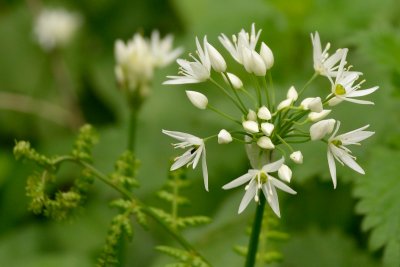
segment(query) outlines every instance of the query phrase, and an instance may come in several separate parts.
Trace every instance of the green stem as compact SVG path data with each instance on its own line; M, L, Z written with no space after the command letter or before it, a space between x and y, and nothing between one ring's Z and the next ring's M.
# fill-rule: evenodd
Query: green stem
M239 124L239 125L243 124L241 122L232 117L228 115L223 112L220 111L209 104L208 103L207 108L224 117L234 122Z
M264 89L265 87L265 94L267 102L269 108L271 108L271 103L268 90L267 84L265 78L265 77L262 78Z
M226 89L219 84L214 80L210 78L210 81L218 88L227 96L229 97L232 102L236 105L238 109L240 109L243 114L245 114L247 113L246 109L242 108L238 102L226 91Z
M249 242L247 255L245 265L245 267L254 267L256 262L256 258L258 249L259 237L261 230L262 226L262 222L265 205L265 197L261 197L260 200L259 204L257 207L254 220L253 223L252 230Z
M262 99L260 86L258 82L257 78L254 74L252 75L251 76L253 80L254 84L254 85L256 88L257 97L258 103L258 107L261 107L262 105Z
M271 111L274 112L275 110L275 100L276 102L275 95L275 90L273 85L273 81L271 73L271 70L269 70L268 73L268 77L270 85L271 90L272 106Z
M228 73L223 73L223 74L228 82L230 86L230 87L234 93L241 106L244 110L247 110L246 106L244 104L238 94L237 89L235 89L227 74Z
M315 72L311 78L310 78L299 92L298 95L299 98L305 90L318 75L319 74Z
M127 149L133 152L135 147L135 140L137 124L138 109L135 107L130 107L129 121L128 138L128 142Z

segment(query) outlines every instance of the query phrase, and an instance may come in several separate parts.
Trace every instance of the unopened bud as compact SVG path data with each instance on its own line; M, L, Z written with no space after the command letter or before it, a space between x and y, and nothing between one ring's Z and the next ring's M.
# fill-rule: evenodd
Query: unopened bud
M206 108L208 104L208 100L206 96L201 93L194 91L186 91L187 96L191 102L194 106L200 109L206 109Z

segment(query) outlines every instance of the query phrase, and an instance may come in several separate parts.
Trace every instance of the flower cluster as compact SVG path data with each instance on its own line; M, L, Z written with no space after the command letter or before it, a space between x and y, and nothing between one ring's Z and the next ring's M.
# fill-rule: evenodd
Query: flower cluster
M154 69L166 66L176 59L182 52L181 48L173 49L173 36L168 34L165 38L161 39L158 31L153 31L149 39L144 37L137 32L129 41L125 43L121 40L117 40L115 43L115 58L116 60L115 73L118 84L123 88L132 91L139 90L141 95L146 95L149 84L153 77Z
M244 67L247 74L241 78L227 71L228 67L224 58L217 49L204 37L202 44L196 37L196 56L190 54L191 60L178 59L177 62L180 66L179 76L168 76L169 80L163 84L186 84L208 82L214 85L236 106L241 115L237 117L225 113L212 106L205 94L194 91L186 91L189 100L197 108L211 110L241 126L237 129L221 129L218 134L203 139L189 134L163 130L163 133L180 141L174 148L188 148L183 155L176 158L171 170L191 165L195 168L201 156L205 188L208 190L208 176L206 163L205 142L215 137L220 145L234 142L244 143L251 168L248 172L225 185L222 189L230 189L245 184L245 193L238 210L240 214L248 205L251 200L260 201L259 193L262 192L275 214L280 217L280 212L276 188L291 194L297 193L286 184L291 182L292 172L289 166L284 164L286 154L294 164L303 164L302 152L293 148L291 144L298 144L320 140L326 143L328 164L334 187L337 185L335 160L362 174L363 170L357 163L348 146L355 145L374 134L373 132L365 130L369 125L344 134L337 135L341 123L333 118L326 118L332 113L330 109L344 101L360 104L374 104L357 98L373 93L378 87L360 90L363 81L358 81L362 73L351 70L346 60L348 51L345 47L329 55L330 43L322 50L319 33L311 34L314 64L314 75L299 91L292 85L288 90L285 98L277 103L270 70L274 64L274 57L270 48L263 42L259 45L261 30L256 31L254 23L249 33L243 30L230 38L221 33L219 40L235 61ZM327 94L321 91L321 96L302 96L316 76L325 76L330 83ZM252 81L244 84L243 78ZM220 82L215 79L222 74ZM274 177L273 173L277 174L278 179Z
M56 48L62 47L68 43L72 38L78 28L81 24L81 18L78 14L70 12L66 10L62 9L45 9L41 11L36 20L34 28L35 37L42 48L46 51L50 51Z

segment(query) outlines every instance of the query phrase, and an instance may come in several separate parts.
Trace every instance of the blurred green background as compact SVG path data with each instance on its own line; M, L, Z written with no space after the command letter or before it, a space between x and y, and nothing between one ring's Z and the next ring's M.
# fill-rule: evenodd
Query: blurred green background
M334 112L334 116L343 122L345 132L369 124L376 135L354 151L367 174L363 176L339 167L338 188L333 190L326 161L326 147L321 143L297 147L303 151L305 163L294 168L293 188L299 193L294 197L280 196L282 213L281 226L292 238L282 246L285 258L279 266L400 266L400 123L400 6L397 0L337 0L272 1L262 0L245 1L201 0L137 0L132 1L84 0L80 1L43 1L42 6L64 7L82 15L83 23L75 39L61 52L85 119L99 130L100 141L95 150L95 165L106 173L111 171L115 160L126 146L127 118L128 111L121 93L115 84L113 49L115 39L126 40L138 31L147 36L154 29L175 34L175 45L185 47L185 54L194 51L194 36L205 36L228 57L217 40L218 33L234 34L242 28L249 29L252 22L263 30L261 38L274 52L275 64L272 70L275 86L284 94L291 84L300 87L313 75L310 32L319 31L323 43L330 41L333 48L346 47L350 48L349 61L355 69L364 73L366 89L378 84L381 88L370 98L376 103L373 108L343 103ZM118 195L97 181L92 189L85 207L67 222L55 222L27 211L28 200L24 191L26 179L34 166L15 161L11 151L16 140L30 140L39 151L50 155L68 153L77 130L31 115L0 108L0 266L42 267L47 266L93 266L101 250L114 211L108 207L108 201ZM178 152L172 150L169 138L161 135L161 129L189 132L201 136L211 135L231 126L212 114L196 110L186 99L184 89L201 88L217 106L229 109L223 98L211 88L196 85L180 86L161 86L166 75L177 73L176 63L156 72L151 95L140 113L137 138L137 157L141 160L139 196L147 203L159 203L154 192L164 184L168 171L169 159ZM207 149L210 184L210 193L204 192L200 171L190 172L188 177L195 182L187 192L193 203L183 213L208 215L215 220L210 224L184 233L215 266L243 266L244 259L233 252L233 246L247 244L246 228L251 220L255 204L240 216L236 212L242 194L241 190L223 191L221 186L248 169L244 149L238 145L219 147L211 142ZM0 5L0 91L22 94L62 105L48 54L44 53L33 38L33 7L38 1L1 0ZM154 245L171 244L171 238L155 225L149 232L135 225L135 239L125 247L123 266L161 266L172 261L154 251ZM328 82L320 77L309 91L310 95L326 89ZM67 183L75 170L64 170ZM228 58L228 66L240 69Z

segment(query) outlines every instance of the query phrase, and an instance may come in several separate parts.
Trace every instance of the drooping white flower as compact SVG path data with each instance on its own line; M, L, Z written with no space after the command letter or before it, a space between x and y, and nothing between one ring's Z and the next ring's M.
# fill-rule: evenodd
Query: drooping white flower
M257 141L257 145L260 147L264 149L271 150L275 148L275 147L270 138L266 136L264 136L260 137Z
M247 121L242 122L242 125L246 132L251 133L258 133L259 131L258 123L254 121L249 120Z
M336 171L335 159L343 165L347 165L348 167L361 174L365 174L364 170L357 164L355 160L357 158L352 155L350 150L345 146L352 145L360 145L359 141L360 142L368 138L375 133L371 131L363 131L370 126L368 125L341 135L336 136L337 133L340 127L340 122L338 121L334 132L328 140L328 149L327 154L328 164L330 172L334 187L335 189L337 184Z
M343 54L347 53L347 49L338 49L333 55L329 56L328 51L330 47L330 43L327 44L323 51L322 49L320 39L318 32L315 32L315 35L311 34L311 38L313 47L313 53L314 69L318 74L329 77L333 77L337 75L336 74L338 67L338 62L343 58Z
M257 121L257 115L255 111L251 109L249 109L249 111L247 115L247 120L256 121Z
M196 38L196 44L197 48L196 53L198 55L199 59L191 55L190 55L194 61L189 61L181 59L178 59L177 62L180 66L180 74L183 76L167 76L170 80L164 82L163 84L183 84L200 83L205 81L209 79L210 77L211 64L207 49L205 48L203 49L197 37ZM204 40L204 45L206 48L206 37Z
M331 133L332 133L336 121L333 119L326 119L328 120L323 120L318 122L314 124L310 127L310 134L311 140L316 141L314 140L319 140L323 138L327 135Z
M153 63L155 67L163 67L168 65L172 62L183 52L183 48L179 47L173 50L173 35L169 34L164 37L165 38L160 38L159 31L156 30L151 33L150 43L151 51L153 58Z
M277 193L276 188L291 194L296 194L296 192L284 183L281 181L270 175L270 173L277 172L280 168L284 162L284 158L279 160L265 165L260 169L251 169L245 174L239 177L227 184L222 187L226 190L237 187L249 182L245 189L246 191L243 197L238 210L239 215L246 208L253 198L257 203L259 200L259 192L261 189L267 201L274 212L280 218L280 213L278 197Z
M184 149L189 148L185 153L175 159L173 164L170 169L172 171L182 167L186 165L188 168L191 164L194 170L197 165L201 157L202 159L202 170L205 188L208 192L208 172L206 162L206 152L205 145L203 139L197 137L187 133L179 132L174 131L162 130L163 133L167 135L180 141L179 143L173 144L174 148L180 148Z
M255 25L253 22L251 32L250 34L243 29L240 31L238 35L232 35L232 41L224 34L219 35L219 39L222 44L231 55L238 63L243 64L244 62L243 58L244 50L249 49L247 50L253 51L255 50L259 37L262 31L260 30L256 32Z
M313 112L320 112L324 109L323 108L322 102L320 97L309 97L311 98L306 98L301 102L300 107L305 110L310 110Z
M308 119L312 122L316 122L324 118L328 115L330 114L331 110L323 110L320 112L310 112L308 115Z
M186 93L187 96L192 104L196 107L200 109L206 109L208 104L208 98L203 94L195 91L191 91L187 90Z
M230 82L235 89L239 89L243 87L243 84L240 78L237 76L233 74L228 72L227 74L228 78L228 79L227 79L225 75L223 75L223 79L229 86ZM229 81L228 80L229 79Z
M249 48L243 48L243 65L245 68L247 72L255 74L257 76L265 76L267 69L265 64L262 58L256 51L248 49Z
M218 144L227 144L231 142L232 142L232 137L230 133L224 129L223 129L219 132L218 137Z
M272 133L274 129L274 124L267 122L263 122L265 123L261 123L261 130L266 136L270 136Z
M277 109L279 111L288 107L293 103L293 99L289 98L286 99L282 101L278 104Z
M287 99L293 99L291 100L296 101L298 97L298 94L294 86L291 86L288 91L287 94Z
M115 43L114 50L116 63L115 70L116 77L119 84L131 90L134 90L152 79L154 70L153 58L150 47L146 39L141 35L137 33L133 37L132 39L125 43L121 40L117 40Z
M258 118L262 119L263 120L270 120L272 116L271 115L270 111L269 110L266 106L262 106L261 109L260 107L257 113Z
M225 60L215 47L214 47L208 42L206 36L204 39L204 45L207 50L212 68L217 72L225 72L227 67Z
M82 20L78 14L70 12L66 10L62 9L54 9L46 8L41 11L35 22L34 29L35 36L37 40L40 45L44 50L48 51L52 50L57 47L61 47L67 44L72 38L78 28L81 24Z
M260 55L264 61L264 62L266 66L267 70L271 69L274 63L274 57L271 49L263 42L261 44Z
M290 158L294 163L298 164L302 164L303 162L303 156L301 152L302 151L296 151L292 153L291 152Z
M359 104L374 104L373 102L364 100L356 99L358 97L368 95L376 91L380 86L376 86L368 89L359 90L361 86L365 80L360 81L362 82L356 83L356 82L362 73L358 72L350 71L345 70L345 56L343 56L338 69L336 78L335 82L331 81L333 98L328 101L329 105L333 106L338 104L343 101L346 101Z
M290 183L292 176L292 172L290 168L287 165L283 164L281 164L283 165L279 168L278 173L279 178L284 181Z

